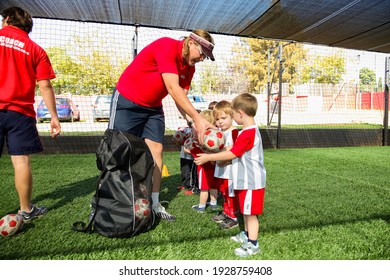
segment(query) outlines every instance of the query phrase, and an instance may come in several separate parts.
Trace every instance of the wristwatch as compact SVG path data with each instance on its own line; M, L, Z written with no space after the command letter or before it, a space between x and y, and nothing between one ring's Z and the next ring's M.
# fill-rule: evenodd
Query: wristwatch
M191 125L195 123L193 122L195 121L191 120L187 122L188 126L191 127L193 126Z

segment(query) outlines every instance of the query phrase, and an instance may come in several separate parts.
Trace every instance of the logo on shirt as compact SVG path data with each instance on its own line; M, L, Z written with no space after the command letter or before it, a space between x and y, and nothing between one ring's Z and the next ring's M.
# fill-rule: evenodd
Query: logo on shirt
M29 55L29 51L28 53L25 49L24 51L25 43L20 41L16 39L3 36L0 36L0 46L4 46L8 48L12 48L16 50L20 51Z
M187 77L185 75L181 75L180 77L181 79L185 79Z

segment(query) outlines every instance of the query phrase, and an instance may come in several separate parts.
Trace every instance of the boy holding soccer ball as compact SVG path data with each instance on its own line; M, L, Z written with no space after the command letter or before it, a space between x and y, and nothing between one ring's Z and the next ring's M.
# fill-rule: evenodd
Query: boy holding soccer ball
M233 117L237 124L243 127L239 133L237 139L231 148L221 152L212 154L202 153L198 154L194 161L197 165L201 165L211 161L228 161L232 160L231 176L232 184L235 194L238 199L240 212L243 216L244 224L244 230L230 239L241 244L234 252L238 256L245 257L259 253L258 235L259 227L258 215L262 214L263 209L266 174L264 163L262 141L259 129L254 120L258 105L257 100L253 95L247 93L243 93L234 98L232 102Z
M236 197L234 195L234 191L231 184L229 186L229 182L231 167L231 161L217 161L215 167L214 178L215 176L218 188L223 198L223 211L211 219L215 222L218 223L221 229L230 229L238 226L238 221L237 217L238 211L238 205ZM225 147L231 147L234 143L238 135L238 130L233 124L233 113L231 103L227 101L221 101L215 104L213 111L215 121L215 124L225 136Z
M218 191L214 176L215 166L214 162L209 162L202 166L197 166L198 184L200 192L199 196L199 204L193 205L192 209L200 213L204 213L206 208L207 201L210 193L210 199L209 206L211 210L218 210L217 201ZM206 109L200 112L200 115L204 117L209 123L214 123L214 119L213 114L211 110ZM203 152L203 150L196 144L192 144L188 149L195 159L198 153Z

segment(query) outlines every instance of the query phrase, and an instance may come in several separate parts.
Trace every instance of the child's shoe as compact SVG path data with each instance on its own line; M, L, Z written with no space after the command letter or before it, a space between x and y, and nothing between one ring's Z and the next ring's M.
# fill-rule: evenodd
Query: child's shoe
M237 227L239 223L238 222L237 220L232 219L229 217L227 218L223 221L220 224L220 228L223 229L231 229Z
M194 210L198 212L199 213L204 213L205 211L205 207L199 207L198 203L197 205L193 205L192 208Z
M247 257L253 255L254 255L260 252L259 244L256 245L258 246L253 245L251 242L245 241L247 242L242 243L240 247L234 250L235 255L239 256L240 257Z
M218 205L216 204L214 205L210 204L209 207L212 211L217 211L218 209Z
M217 223L221 223L226 219L229 217L225 214L226 213L220 212L219 214L211 218L212 220L213 221Z
M244 231L241 231L240 233L236 235L231 237L231 241L232 240L236 242L241 244L248 241L248 238Z

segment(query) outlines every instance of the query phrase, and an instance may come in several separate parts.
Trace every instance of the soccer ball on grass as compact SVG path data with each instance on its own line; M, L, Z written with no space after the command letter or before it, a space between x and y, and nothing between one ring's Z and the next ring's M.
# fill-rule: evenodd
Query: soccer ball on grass
M24 223L22 217L18 214L8 214L0 219L0 234L3 236L11 236L15 234L20 230L22 229Z

